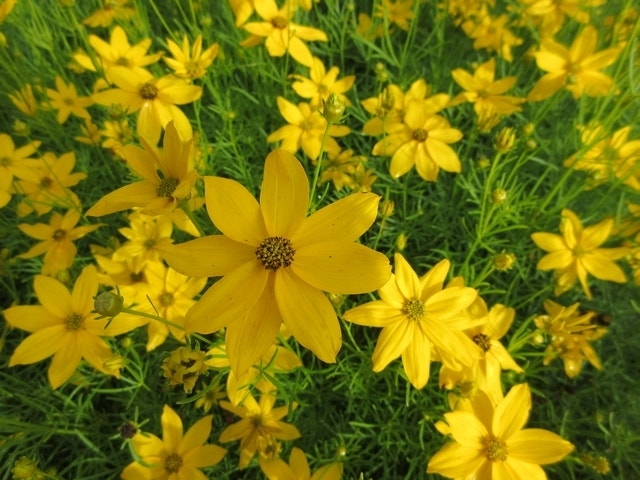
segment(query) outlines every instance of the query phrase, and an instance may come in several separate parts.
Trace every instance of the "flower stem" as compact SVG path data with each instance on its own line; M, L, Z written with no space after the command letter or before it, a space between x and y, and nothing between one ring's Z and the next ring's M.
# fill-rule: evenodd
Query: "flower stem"
M312 182L310 195L309 200L309 214L313 213L316 208L316 203L315 194L318 182L319 176L321 170L322 162L326 140L333 122L327 120L327 124L322 138L321 143L319 154L315 168Z

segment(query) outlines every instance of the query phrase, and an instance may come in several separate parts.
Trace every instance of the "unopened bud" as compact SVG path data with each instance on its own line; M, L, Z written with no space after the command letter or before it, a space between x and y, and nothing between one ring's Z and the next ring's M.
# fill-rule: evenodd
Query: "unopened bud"
M346 108L346 104L341 100L337 94L331 93L329 97L326 101L323 101L323 107L322 114L325 119L330 123L339 123L343 119Z
M383 218L387 218L392 216L394 212L395 208L395 205L393 201L385 199L381 202L380 207L380 213Z
M516 261L516 257L514 254L505 252L497 253L493 258L492 262L495 269L499 271L507 271L512 268Z
M515 129L508 127L504 127L498 134L495 145L496 150L500 153L505 153L509 151L513 146L515 142Z
M501 188L497 188L493 190L492 195L492 199L493 203L498 204L502 203L506 200L508 196L508 192L505 189Z
M407 237L404 233L400 233L397 238L396 241L396 247L399 252L401 252L406 248L407 242Z
M100 315L106 317L113 317L119 314L124 309L124 298L116 293L106 291L99 294L94 300L94 310Z

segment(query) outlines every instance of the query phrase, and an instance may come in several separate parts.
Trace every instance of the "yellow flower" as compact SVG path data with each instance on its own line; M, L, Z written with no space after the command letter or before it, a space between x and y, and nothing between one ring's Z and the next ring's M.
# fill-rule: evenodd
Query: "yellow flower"
M139 212L135 212L129 215L130 227L120 228L118 231L129 240L113 253L112 260L117 261L124 261L136 259L141 265L148 261L157 261L160 259L159 252L159 248L170 244L174 241L171 237L173 228L172 220L168 215L152 216L142 214Z
M510 20L506 14L499 15L498 17L491 17L486 8L486 3L483 3L483 8L477 12L477 15L470 17L462 23L462 27L466 34L474 40L473 48L477 50L483 48L490 51L494 51L508 62L513 61L512 47L522 44L523 40L515 35L508 27L507 24ZM463 2L464 8L468 8L468 2Z
M191 393L200 375L206 374L209 369L205 363L205 352L200 350L196 347L182 346L172 351L169 356L165 357L162 363L162 370L169 386L183 385L185 393Z
M414 16L414 8L415 0L398 0L394 1L390 0L382 0L382 2L377 5L375 14L373 15L376 17L385 19L387 22L396 24L401 29L407 31L409 30L409 26Z
M162 54L147 55L147 52L153 41L149 38L145 38L133 46L130 45L125 31L122 27L118 25L111 31L109 43L95 35L89 35L89 42L97 57L98 64L94 65L94 60L88 55L82 52L74 55L73 59L84 68L91 71L97 71L96 66L101 66L105 71L106 78L110 79L109 73L111 68L118 66L131 70L135 72L144 74L145 70L142 67L152 64L158 61Z
M251 16L254 12L254 0L229 0L230 5L234 13L236 19L235 26L240 26L244 24Z
M428 381L432 357L440 358L444 364L458 370L461 365L471 365L480 358L480 349L461 331L473 325L461 312L476 300L477 294L475 289L463 287L448 287L443 289L443 284L450 266L449 260L442 260L423 276L419 278L401 254L395 253L395 274L378 292L381 299L353 308L343 314L345 320L361 325L383 328L373 353L373 371L380 372L394 359L402 356L403 366L409 380L416 389L423 388Z
M534 54L537 65L541 70L548 72L541 78L537 82L527 96L527 101L541 101L551 96L564 87L577 99L585 95L592 97L608 95L613 90L613 80L607 75L599 71L615 62L620 49L611 48L596 52L598 34L593 26L587 26L580 32L569 49L549 38L543 40L539 51Z
M83 20L83 24L87 25L94 28L99 27L109 27L114 20L128 20L135 16L136 11L132 8L128 6L130 0L104 0L104 7L96 10L90 16Z
M191 49L187 35L183 37L182 47L180 48L176 43L169 39L167 41L168 47L174 58L163 57L169 67L173 69L175 74L179 77L192 80L204 76L208 67L212 64L219 51L219 44L215 43L202 52L202 35L198 35Z
M267 454L266 449L272 446L276 440L293 440L300 437L300 433L295 426L281 421L291 410L295 409L296 405L273 408L276 398L269 394L265 394L260 397L259 403L250 395L246 397L242 406L237 406L225 401L219 402L222 408L242 418L238 422L227 427L220 435L219 441L225 443L241 439L240 448L240 457L239 468L244 470L256 453Z
M452 71L453 78L465 91L454 98L449 106L467 101L473 103L475 112L478 117L492 113L496 113L500 115L508 115L522 110L519 105L525 101L523 98L503 95L515 85L517 79L514 75L495 81L495 57L490 60L478 66L472 75L464 69L456 69Z
M485 409L478 409L475 413L459 410L444 415L454 442L448 443L433 456L428 464L427 473L437 473L448 478L463 479L471 478L486 479L518 479L522 478L546 480L546 475L540 466L557 462L561 460L574 449L573 445L556 434L542 429L523 429L528 419L531 406L531 393L527 384L520 384L512 388L507 396L494 408L490 408L491 402L484 402Z
M74 137L75 140L81 143L89 145L100 145L101 135L99 128L89 119L85 119L85 123L84 126L80 126L83 135Z
M278 458L270 460L260 457L260 465L262 472L266 475L269 480L281 480L285 479L306 480L338 480L342 479L343 465L341 462L335 462L320 468L312 476L305 454L301 449L294 447L291 452L288 464Z
M349 101L343 94L351 88L355 81L355 75L349 75L337 81L339 71L338 67L331 67L328 72L320 59L313 56L312 64L309 71L309 79L300 75L291 75L290 77L298 80L290 86L301 97L310 99L309 103L311 107L320 107L323 100L326 100L331 93L337 94L339 99L347 105L352 105Z
M162 430L162 439L148 433L136 433L132 440L133 449L139 460L128 465L121 474L122 480L138 480L142 479L169 480L187 479L192 480L205 480L208 478L199 469L215 465L221 461L227 451L223 448L216 445L203 443L210 437L212 416L206 416L198 420L184 435L182 421L176 412L165 404L161 418Z
M346 186L352 190L358 190L359 186L353 178L358 172L356 167L366 162L366 158L361 155L354 155L353 151L349 149L339 152L329 152L324 162L322 173L319 180L319 185L331 181L332 181L336 190L341 190Z
M7 179L10 184L14 176L21 178L21 172L29 171L30 167L34 165L30 157L37 149L41 143L40 141L34 141L17 149L10 135L3 133L0 136L0 177Z
M187 117L176 105L180 105L190 103L200 98L202 91L201 87L189 84L182 79L172 76L165 76L158 79L145 70L132 71L124 67L115 66L109 70L109 77L117 87L96 93L92 96L96 103L107 106L119 105L128 113L139 112L137 122L137 133L151 145L157 145L161 132L172 120L181 137L189 140L193 135L192 127Z
M612 248L598 248L609 236L615 223L610 217L597 224L583 229L582 224L576 214L567 209L563 209L560 227L561 235L543 232L535 233L530 236L538 247L550 253L540 259L537 266L538 270L555 270L556 276L556 282L555 295L557 296L569 290L578 278L588 299L593 298L587 282L588 273L599 279L621 283L626 283L626 277L622 269L613 262L627 255L631 251L626 247Z
M226 346L232 369L240 376L269 350L283 321L299 343L311 350L324 362L334 362L341 345L340 326L332 305L323 291L335 293L366 293L379 287L387 281L390 269L386 256L353 242L368 229L375 220L379 198L372 194L353 194L323 208L305 219L309 200L309 183L303 167L294 156L283 150L275 150L266 159L259 204L245 187L235 181L218 177L205 177L205 194L208 214L215 225L223 234L199 238L180 245L162 247L163 256L174 269L190 276L225 277L213 285L186 315L186 332L212 333L226 327Z
M86 119L91 119L90 115L85 107L89 106L93 103L90 97L79 97L75 87L72 83L66 84L59 75L55 80L57 90L49 89L45 89L50 99L50 104L53 109L57 110L57 114L56 119L59 124L64 124L71 114Z
M123 157L135 172L141 176L143 180L122 187L106 195L85 213L90 216L101 216L136 207L141 207L144 214L157 215L170 212L177 208L179 202L189 198L198 176L193 167L193 142L191 138L187 141L183 141L173 123L169 122L163 141L163 150L160 151L144 137L140 139L143 149L133 145L128 145L118 149L119 155Z
M104 365L104 361L112 355L111 349L101 337L118 335L129 331L138 326L135 321L124 317L112 322L106 327L107 319L98 320L92 311L95 297L98 290L97 274L94 266L90 265L83 269L71 292L60 282L50 277L41 275L36 276L34 282L35 293L41 305L16 306L4 310L5 317L11 326L25 330L31 333L16 349L9 362L10 366L36 363L52 355L54 355L48 373L49 382L55 390L72 376L83 358L96 369L107 374L111 373Z
M445 171L457 173L461 171L461 163L456 153L448 144L456 142L462 138L462 132L451 127L448 121L444 117L432 113L441 107L436 98L432 98L422 101L415 100L410 103L404 116L402 123L398 122L388 127L388 136L377 142L372 151L372 155L392 155L389 171L395 179L405 174L415 165L419 175L426 181L436 181L440 167Z
M41 274L55 276L60 270L69 269L77 253L77 248L73 242L98 228L101 225L88 225L75 227L82 215L76 210L68 210L64 216L58 213L53 214L48 225L41 223L35 225L21 224L17 226L24 234L42 241L18 257L23 258L31 258L45 254Z
M274 142L282 140L280 147L290 153L294 154L301 148L310 160L316 160L319 155L323 136L326 128L327 120L307 103L300 102L297 106L282 97L278 97L277 101L279 109L282 115L289 124L280 128L268 136L267 142ZM347 126L331 124L324 148L325 152L340 152L340 147L333 137L340 137L349 134L350 130Z
M30 116L34 116L37 110L37 103L33 91L31 84L26 84L13 94L8 95L13 104L22 112Z
M113 121L105 120L101 134L106 138L102 143L102 147L117 152L118 148L133 141L133 132L126 118L121 118L123 119Z
M327 35L321 30L296 24L290 21L296 10L286 2L282 8L278 8L275 0L261 0L254 3L255 10L265 22L252 22L245 24L243 28L255 36L266 37L265 45L270 56L279 57L288 52L296 61L308 67L312 66L312 54L303 40L312 41L328 41Z

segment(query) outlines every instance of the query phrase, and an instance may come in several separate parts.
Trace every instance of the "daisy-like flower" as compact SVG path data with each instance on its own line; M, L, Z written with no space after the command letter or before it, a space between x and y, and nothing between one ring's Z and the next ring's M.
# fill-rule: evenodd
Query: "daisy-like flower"
M466 34L474 40L473 48L477 50L483 48L490 51L494 51L508 62L513 61L512 47L522 44L523 40L515 35L509 27L510 18L505 14L493 18L483 2L483 8L478 9L476 16L469 17L462 23L462 27ZM463 2L464 8L467 9L469 2Z
M31 84L26 84L13 94L9 94L8 97L12 102L19 110L25 114L30 116L34 116L37 110L37 102L35 98Z
M299 75L291 75L297 82L292 83L292 89L301 97L310 99L309 102L312 107L320 107L323 100L326 100L331 93L337 94L340 100L346 104L351 105L349 101L343 94L349 90L353 85L355 81L355 75L350 75L338 80L337 79L340 71L338 67L331 67L328 72L320 59L313 56L312 64L309 70L309 78Z
M80 127L82 135L74 137L75 140L81 143L95 146L100 144L101 138L101 133L97 125L96 125L89 119L85 119L85 124Z
M138 480L142 479L165 480L205 480L209 478L199 469L213 466L220 462L226 453L226 449L212 444L205 444L211 432L212 415L208 415L197 421L187 432L183 434L183 426L181 418L172 408L165 404L161 418L162 430L162 439L150 433L136 433L132 440L133 448L139 460L128 465L121 474L122 480Z
M246 23L243 28L255 36L266 37L265 45L270 56L281 57L288 52L294 60L306 66L311 68L313 56L304 41L328 41L327 35L321 30L296 24L291 21L296 9L286 1L282 8L278 8L275 0L261 0L254 3L255 10L264 21Z
M34 141L17 149L10 135L3 133L0 136L0 177L8 179L10 184L14 176L21 178L21 172L29 171L30 166L36 165L31 157L40 145L41 141Z
M251 16L255 12L254 3L255 0L229 0L229 3L234 13L236 21L236 26L242 26Z
M64 216L58 213L53 213L49 224L40 223L35 225L27 224L19 224L18 228L27 235L41 241L19 256L21 258L32 258L44 254L44 259L41 273L45 275L56 275L59 271L67 269L72 265L78 249L73 242L100 227L100 225L88 225L76 227L82 213L76 210L68 210Z
M174 58L163 57L169 67L173 69L175 74L179 77L191 80L203 77L207 69L212 63L218 54L219 48L219 44L215 43L205 50L202 50L202 35L198 35L191 47L187 36L185 34L181 47L171 40L167 39L168 48Z
M118 25L111 31L110 38L108 43L96 35L89 35L89 42L95 53L99 64L105 71L105 76L109 79L109 72L111 68L118 66L126 68L138 73L145 71L142 67L155 63L161 58L162 54L158 53L147 56L147 52L151 45L152 41L150 38L145 38L133 46L129 43L126 32L122 27ZM84 68L91 71L97 71L96 66L90 56L83 52L74 54L73 59Z
M407 31L409 30L409 26L414 16L414 0L382 0L382 2L378 4L374 16L380 18L384 19L388 22L396 25L401 29Z
M169 245L174 241L171 237L173 228L173 224L169 215L151 216L142 214L139 212L135 212L129 215L130 227L125 227L118 230L128 241L116 250L111 258L115 261L124 261L136 259L141 265L148 261L156 261L160 260L159 252L158 248Z
M96 269L92 264L83 269L70 293L62 283L48 276L39 275L34 278L34 290L41 305L28 305L11 307L3 311L6 320L12 326L32 333L16 349L9 362L10 366L35 363L54 355L47 375L53 389L57 389L72 376L83 358L96 369L106 374L111 374L115 371L106 367L104 362L113 355L110 347L101 337L118 335L136 328L140 323L133 317L122 317L106 326L107 319L97 320L97 314L92 312L98 289L98 281Z
M273 448L277 440L293 440L300 437L300 431L293 425L280 421L297 405L273 408L276 398L269 394L263 394L258 403L252 396L248 395L241 406L236 406L229 402L221 401L220 406L224 409L242 418L236 423L228 426L220 435L219 441L224 443L241 439L239 469L246 468L256 453L267 454Z
M459 369L461 364L470 366L480 358L480 349L461 331L474 325L462 312L476 300L477 294L475 289L464 287L442 287L450 266L449 260L443 260L420 278L401 254L395 254L395 274L378 292L381 299L358 306L344 313L343 319L361 325L383 328L373 353L373 371L380 372L392 361L401 356L405 372L412 385L419 390L428 382L432 358L436 356L453 369Z
M539 51L534 54L538 68L548 73L539 79L527 96L527 101L541 101L551 96L563 88L569 91L576 100L584 95L592 97L604 96L610 93L613 87L613 79L600 71L615 62L619 52L618 48L611 48L596 52L598 36L596 29L591 26L586 26L575 39L570 49L550 38L543 40Z
M560 227L561 235L544 232L533 233L531 237L538 247L549 253L540 259L537 266L538 270L555 270L556 278L555 296L557 296L569 290L578 278L588 299L593 299L587 280L588 273L601 280L625 283L627 279L623 271L614 261L623 257L631 252L627 247L609 248L598 248L609 238L615 222L612 218L608 218L597 224L584 228L580 220L575 213L567 209L563 209Z
M448 144L455 143L463 137L462 132L451 127L448 121L443 117L432 112L441 107L436 97L422 101L412 101L409 105L404 116L402 123L397 123L388 127L388 136L377 142L372 151L373 155L388 155L392 156L389 169L392 176L397 178L405 174L415 165L419 175L426 181L436 181L440 167L445 171L457 173L461 171L461 162L455 151Z
M184 141L171 121L167 126L163 142L162 152L144 137L139 138L144 149L131 144L118 148L119 154L143 180L122 187L106 195L85 213L90 216L101 216L136 207L141 207L144 214L155 215L172 212L180 202L189 198L198 176L193 166L193 139Z
M56 90L50 89L45 89L50 100L50 106L57 111L56 119L59 124L65 123L71 114L86 119L90 119L91 117L86 108L93 103L90 97L79 97L75 85L71 83L66 84L60 76L56 76L55 82L56 84Z
M269 480L293 479L298 480L339 480L342 478L343 466L342 462L335 462L320 468L312 475L308 462L304 453L301 449L294 447L291 452L288 464L279 458L269 459L260 458L260 465L262 472L266 475Z
M427 473L436 473L453 479L529 479L546 480L547 476L540 466L558 462L574 449L573 445L558 435L549 431L540 429L523 429L528 419L531 406L531 393L527 384L521 384L513 387L504 399L493 409L491 402L483 402L483 409L478 408L474 413L460 410L444 414L448 430L454 441L445 445L429 461Z
M199 238L182 244L160 248L166 261L178 271L190 276L224 277L213 285L187 314L185 322L186 332L212 333L226 327L226 346L232 369L240 376L269 350L283 321L296 340L326 362L334 362L341 345L340 326L334 310L324 291L347 294L368 292L381 286L388 280L390 267L386 256L353 242L368 229L375 220L379 198L373 194L353 194L323 208L306 218L309 201L309 183L303 167L294 156L283 150L276 150L267 157L259 204L247 189L235 181L217 177L205 177L205 194L208 214L215 225L223 234Z
M175 127L183 139L190 139L193 135L192 127L187 117L176 105L180 105L190 103L200 98L202 91L201 87L188 84L185 80L172 76L165 76L158 79L145 70L133 71L120 66L109 69L109 77L117 87L93 94L93 98L96 103L107 106L120 105L126 112L131 113L139 112L137 120L137 133L151 145L157 145L162 130L173 120Z
M100 27L108 27L112 24L114 20L128 20L135 16L136 12L135 9L129 6L130 0L104 0L104 6L93 12L90 16L83 20L83 24L93 28Z
M301 148L305 154L312 160L316 160L319 156L323 137L326 127L327 121L317 110L312 108L308 103L301 102L297 106L282 97L278 97L277 101L279 109L282 115L289 124L281 127L267 137L267 142L283 141L279 147L293 154ZM350 133L349 127L342 125L331 124L324 148L325 152L338 153L340 148L334 137L341 137Z

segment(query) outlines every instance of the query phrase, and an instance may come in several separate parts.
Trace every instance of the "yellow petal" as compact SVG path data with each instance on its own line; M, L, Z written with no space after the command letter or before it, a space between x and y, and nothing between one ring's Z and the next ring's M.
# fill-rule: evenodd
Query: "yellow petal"
M300 227L306 215L309 195L309 184L306 173L300 162L290 153L280 149L276 149L268 155L265 162L264 173L260 197L260 206L262 210L265 225L269 236L281 236L289 239Z
M290 457L290 462L291 468L295 473L297 478L306 479L310 477L311 473L306 457L304 453L301 449L297 448L293 448Z
M426 336L417 330L412 339L407 347L402 354L402 358L404 369L411 384L417 389L423 388L427 383L429 379L431 356L431 344Z
M59 350L65 347L67 331L65 325L59 325L36 331L21 342L16 349L10 359L9 366L29 364L38 362L52 355Z
M158 198L157 193L157 186L145 181L130 184L120 188L104 196L92 207L86 213L87 216L102 216L132 208L137 206L141 207Z
M481 467L483 463L490 464L490 463L482 451L463 446L457 443L448 443L437 452L430 460L427 469L427 473L435 473L443 475L449 478L468 478L471 472L475 472ZM477 477L478 478L491 478L485 476Z
M28 305L24 306L20 306L10 307L2 312L8 324L15 328L19 328L29 332L34 332L63 323L64 319L57 316L42 306Z
M473 414L466 411L460 410L445 414L445 419L450 428L452 437L462 446L480 451L486 447L483 442L489 435L489 433L481 421Z
M406 315L401 308L391 306L382 300L378 300L364 304L349 310L343 314L343 318L348 321L361 325L375 327L386 327L400 321L406 320Z
M319 290L302 281L284 268L276 271L275 286L276 300L285 324L299 343L310 350L324 362L333 363L342 343L340 326L333 307L327 297Z
M492 462L492 471L491 469L492 480L511 480L516 478L520 479L535 480L549 480L543 469L538 465L517 460L509 456L505 462Z
M206 444L208 445L203 445L196 448L183 455L184 463L195 468L203 468L215 465L220 462L227 452L227 450L219 446Z
M191 426L182 439L177 453L184 455L201 446L206 442L211 431L212 415L207 415L199 420ZM208 466L207 464L202 466Z
M71 295L65 286L57 280L47 276L37 275L34 280L34 288L37 296L43 307L56 316L62 319L73 313L72 306Z
M373 372L381 372L390 362L401 356L404 351L412 339L414 334L414 323L406 319L383 329L378 338L377 343L372 356L373 366Z
M315 243L297 250L292 264L290 268L295 275L317 289L334 293L352 294L367 293L383 286L389 278L391 268L386 256L360 244L335 241L337 242L329 242Z
M532 102L545 100L560 90L564 85L566 77L565 73L549 73L539 79L527 96L527 101Z
M526 429L515 432L507 441L507 447L510 457L526 462L542 465L558 462L574 449L573 445L558 435L549 431L540 429Z
M512 387L501 403L496 407L492 424L493 433L496 437L506 441L526 424L531 407L531 393L528 384L524 383Z
M48 371L48 379L53 389L56 389L69 379L73 375L81 360L81 355L77 335L70 334L65 340L65 345L55 353Z
M300 478L307 478L309 477L300 477L293 472L290 466L280 459L279 458L271 459L266 459L260 456L259 461L261 470L267 478L269 480L297 480Z
M625 273L619 266L612 261L595 254L586 254L581 257L579 261L586 271L598 279L620 283L625 283L627 280Z
M571 250L559 250L553 252L546 255L541 258L537 265L537 270L565 269L572 265L576 261Z
M94 265L89 265L83 269L74 286L71 297L71 305L74 313L82 315L89 314L93 310L94 298L97 294L98 290L98 278L96 269Z
M559 235L550 233L541 232L531 234L531 238L538 247L545 251L550 252L560 250L566 250L567 248L566 244L563 237Z
M398 289L406 299L420 299L422 291L420 280L411 266L399 252L394 255L394 265L395 279Z
M176 412L172 408L167 405L164 405L161 417L162 431L162 436L163 442L167 451L172 452L178 451L183 437L183 430L182 421Z

